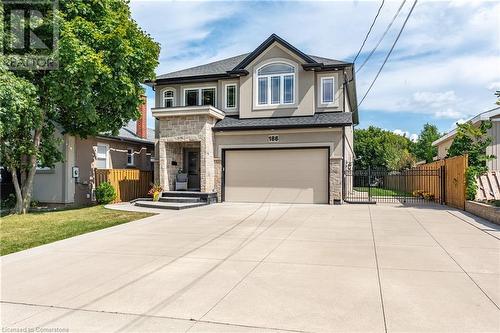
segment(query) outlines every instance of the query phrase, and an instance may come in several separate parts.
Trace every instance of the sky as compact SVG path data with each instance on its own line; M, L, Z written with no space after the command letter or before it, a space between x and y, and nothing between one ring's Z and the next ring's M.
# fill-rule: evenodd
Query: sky
M435 124L441 132L447 132L457 124L481 112L495 107L494 90L500 90L500 2L455 1L451 2L419 1L416 6L401 36L378 79L360 107L360 129L373 125L415 138L425 123ZM358 52L382 1L229 1L217 2L151 1L131 0L132 18L161 45L160 63L156 71L158 75L250 52L274 32L305 53L352 62ZM409 0L404 4L393 25L372 56L356 74L358 102L365 93L390 49L413 3ZM358 69L376 45L403 1L385 1L378 18L355 64ZM154 106L153 91L148 88L148 108ZM153 117L149 114L148 124L152 127Z

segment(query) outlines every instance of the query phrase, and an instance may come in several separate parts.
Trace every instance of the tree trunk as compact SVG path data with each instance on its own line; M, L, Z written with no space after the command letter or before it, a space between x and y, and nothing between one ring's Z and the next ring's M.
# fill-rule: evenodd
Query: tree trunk
M23 213L22 212L23 200L22 196L21 187L19 183L19 180L17 176L17 170L18 169L15 168L11 169L12 179L15 191L16 197L16 202L15 211L19 214Z
M34 143L35 151L29 158L28 173L22 188L22 207L20 213L25 214L27 213L30 206L32 194L33 186L33 182L34 176L36 172L37 162L37 154L40 143L41 135L42 131L40 127L40 129L35 130L33 138Z

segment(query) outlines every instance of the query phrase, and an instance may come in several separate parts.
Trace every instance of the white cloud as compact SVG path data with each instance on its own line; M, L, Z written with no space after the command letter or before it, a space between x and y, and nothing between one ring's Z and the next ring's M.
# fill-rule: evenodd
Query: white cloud
M450 108L447 109L442 111L436 111L435 113L435 117L438 118L455 119L459 119L464 116L463 115L463 114Z
M401 130L399 129L397 129L392 132L395 133L395 134L409 138L410 140L414 142L417 141L418 137L418 134L412 133L411 135L410 132Z

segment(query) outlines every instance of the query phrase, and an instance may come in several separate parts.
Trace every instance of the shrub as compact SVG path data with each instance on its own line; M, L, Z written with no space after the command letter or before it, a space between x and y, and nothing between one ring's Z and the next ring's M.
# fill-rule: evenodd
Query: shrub
M108 182L103 182L97 187L95 191L96 199L99 204L107 204L112 202L116 197L116 192L112 185Z

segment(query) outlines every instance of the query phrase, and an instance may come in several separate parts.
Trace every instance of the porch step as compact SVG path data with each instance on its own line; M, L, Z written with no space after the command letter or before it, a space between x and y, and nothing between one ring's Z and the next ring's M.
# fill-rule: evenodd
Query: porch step
M164 202L183 203L196 203L200 202L200 198L198 197L176 197L164 196L159 198L159 201Z
M202 202L208 203L209 204L216 203L217 201L217 193L215 192L210 192L188 191L167 191L162 193L162 198L166 198L164 197L171 198L177 197L186 198L197 198Z
M150 201L136 201L135 206L150 208L167 209L174 210L178 210L197 207L207 205L207 203L203 202L168 202L156 201L158 202Z

